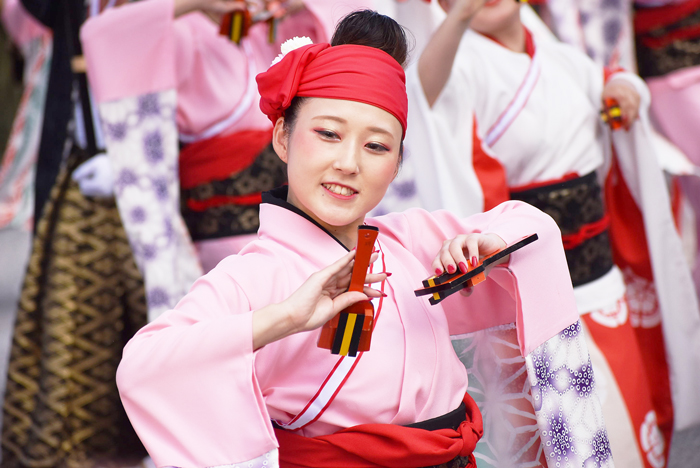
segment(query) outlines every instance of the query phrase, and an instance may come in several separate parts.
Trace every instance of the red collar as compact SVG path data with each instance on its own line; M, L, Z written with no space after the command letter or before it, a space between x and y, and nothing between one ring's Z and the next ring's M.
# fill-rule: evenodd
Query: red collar
M523 29L525 33L525 52L531 59L534 55L535 51L535 45L533 37L530 31L523 25ZM502 46L505 47L502 43L493 37L486 34L481 34L484 36Z

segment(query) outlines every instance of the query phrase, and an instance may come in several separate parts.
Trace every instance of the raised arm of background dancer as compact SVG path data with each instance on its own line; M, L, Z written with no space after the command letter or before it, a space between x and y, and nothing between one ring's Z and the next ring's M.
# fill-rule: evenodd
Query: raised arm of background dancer
M208 12L216 14L222 14L245 8L245 2L241 0L174 0L174 7L175 17L178 17L196 10L200 10L204 12Z
M457 51L463 35L469 26L472 18L484 4L486 0L453 0L446 18L433 35L420 56L418 64L418 73L422 87L428 103L432 107L449 79ZM444 9L450 2L446 0L439 0Z

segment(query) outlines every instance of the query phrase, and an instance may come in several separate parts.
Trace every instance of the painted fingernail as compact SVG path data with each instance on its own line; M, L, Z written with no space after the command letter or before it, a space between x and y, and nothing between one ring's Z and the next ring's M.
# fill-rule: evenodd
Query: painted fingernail
M464 273L467 272L468 269L466 264L464 262L460 262L459 265L460 270Z
M392 273L388 272L384 272L384 274L388 277L392 276Z
M456 270L454 265L448 265L447 268L448 273L453 274Z
M435 271L435 275L438 276L442 274L442 269L438 268L436 268Z
M476 256L472 256L471 261L472 267L476 267L478 263L478 258Z
M383 292L380 291L381 297L388 297L388 295Z

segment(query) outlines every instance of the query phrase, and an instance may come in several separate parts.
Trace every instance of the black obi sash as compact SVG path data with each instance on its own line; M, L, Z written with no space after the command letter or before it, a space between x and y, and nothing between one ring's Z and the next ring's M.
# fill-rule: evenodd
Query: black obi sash
M607 226L608 221L600 187L596 173L593 172L584 176L523 190L511 190L511 199L523 201L538 208L552 217L562 232L566 255L573 286L578 286L588 283L605 275L614 265Z

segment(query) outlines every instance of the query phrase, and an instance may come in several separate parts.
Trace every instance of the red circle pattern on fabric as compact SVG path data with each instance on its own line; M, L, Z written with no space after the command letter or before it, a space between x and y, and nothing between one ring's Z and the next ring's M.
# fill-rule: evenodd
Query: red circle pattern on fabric
M384 51L372 47L348 44L333 47L326 43L303 46L287 53L282 60L256 77L261 98L260 109L269 117L273 124L282 116L295 96L340 99L360 102L372 105L387 111L398 119L402 126L404 137L406 132L408 104L406 91L404 70L396 60Z

